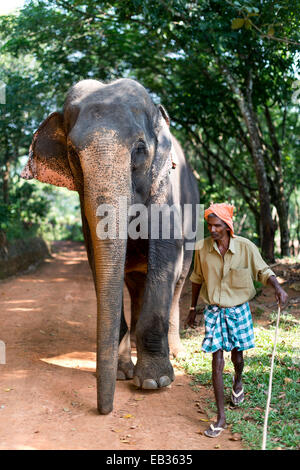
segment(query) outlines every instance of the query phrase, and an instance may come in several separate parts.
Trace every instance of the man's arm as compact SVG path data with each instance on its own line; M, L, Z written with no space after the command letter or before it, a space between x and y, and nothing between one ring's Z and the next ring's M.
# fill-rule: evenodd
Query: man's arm
M284 290L278 282L275 274L265 262L262 258L257 247L253 243L252 242L250 246L251 250L252 264L252 269L254 277L257 281L261 282L265 285L269 285L273 287L275 292L275 296L276 300L280 306L284 305L286 303L288 296Z
M275 296L277 303L281 306L282 306L286 303L288 296L286 292L284 290L280 285L275 275L273 275L269 277L267 283L274 288L275 292Z
M185 322L185 326L189 326L193 328L195 327L196 309L198 299L201 287L201 284L193 283L192 281L192 296L191 305L188 316Z

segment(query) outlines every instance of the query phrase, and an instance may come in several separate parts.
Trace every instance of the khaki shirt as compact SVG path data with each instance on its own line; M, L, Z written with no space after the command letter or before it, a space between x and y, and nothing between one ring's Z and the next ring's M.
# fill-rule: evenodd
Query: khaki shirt
M217 305L223 307L232 307L248 301L257 293L252 280L258 281L266 285L269 277L275 275L262 258L256 246L249 240L239 236L234 238L231 237L229 247L223 258L219 250L216 242L210 237L206 238L198 244L195 251L194 266L194 270L190 278L193 283L202 284L200 295L206 304Z

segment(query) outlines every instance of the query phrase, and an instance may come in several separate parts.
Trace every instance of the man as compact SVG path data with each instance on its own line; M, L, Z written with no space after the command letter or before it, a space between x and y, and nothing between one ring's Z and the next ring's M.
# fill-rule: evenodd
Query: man
M212 380L218 412L217 417L217 422L213 424L204 432L207 437L218 437L226 426L224 407L224 395L223 374L224 364L223 351L231 351L231 359L233 363L235 372L231 396L232 403L237 406L244 401L244 393L242 381L242 373L244 365L243 356L243 351L254 347L254 337L252 319L248 301L254 296L256 292L252 280L260 281L265 285L269 284L274 288L276 301L281 305L285 304L288 296L279 284L274 273L263 260L256 246L248 239L234 235L232 219L234 207L223 203L213 204L203 213L211 236L201 242L199 248L195 250L194 270L190 278L192 282L192 302L186 324L195 327L196 308L199 292L206 305L204 312L205 318L205 337L202 344L203 351L212 353Z

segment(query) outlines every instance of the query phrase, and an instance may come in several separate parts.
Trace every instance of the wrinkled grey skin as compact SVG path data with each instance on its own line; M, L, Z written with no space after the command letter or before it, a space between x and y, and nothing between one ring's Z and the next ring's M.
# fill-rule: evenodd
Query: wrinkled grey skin
M125 239L101 240L97 237L96 228L99 219L96 215L97 206L104 203L117 207L120 196L127 197L128 204L141 203L149 207L152 203L177 204L198 203L197 184L186 162L179 144L170 134L168 116L163 108L154 104L146 90L137 81L122 79L106 85L94 80L83 80L71 88L66 98L63 113L52 113L40 126L33 138L28 162L21 175L26 179L36 178L41 181L78 191L81 204L83 231L89 261L93 274L97 299L97 389L98 409L101 414L107 414L112 410L116 378L125 379L132 378L137 386L151 389L166 386L174 380L174 373L169 358L169 348L175 356L180 349L179 328L179 296L192 259L192 251L184 251L184 239L134 240L130 238ZM130 335L124 318L122 293L125 281L132 299L131 333L135 335L137 350L137 362L134 368L130 353ZM177 162L176 169L171 169L172 158Z

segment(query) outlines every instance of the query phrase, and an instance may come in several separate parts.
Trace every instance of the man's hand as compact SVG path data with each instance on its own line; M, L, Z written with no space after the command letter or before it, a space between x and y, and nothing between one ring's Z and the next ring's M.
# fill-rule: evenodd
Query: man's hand
M277 303L281 306L282 306L287 302L288 296L286 292L279 286L278 288L278 285L275 289L275 296Z
M196 308L194 308L192 307L189 311L188 317L186 318L184 326L185 326L186 329L188 325L190 327L192 328L195 328L196 326L195 322L196 314Z
M268 280L268 284L272 286L274 288L275 294L275 298L277 303L281 306L282 306L287 302L288 296L286 292L284 290L280 285L276 278L277 277L273 275L271 276L270 276Z

